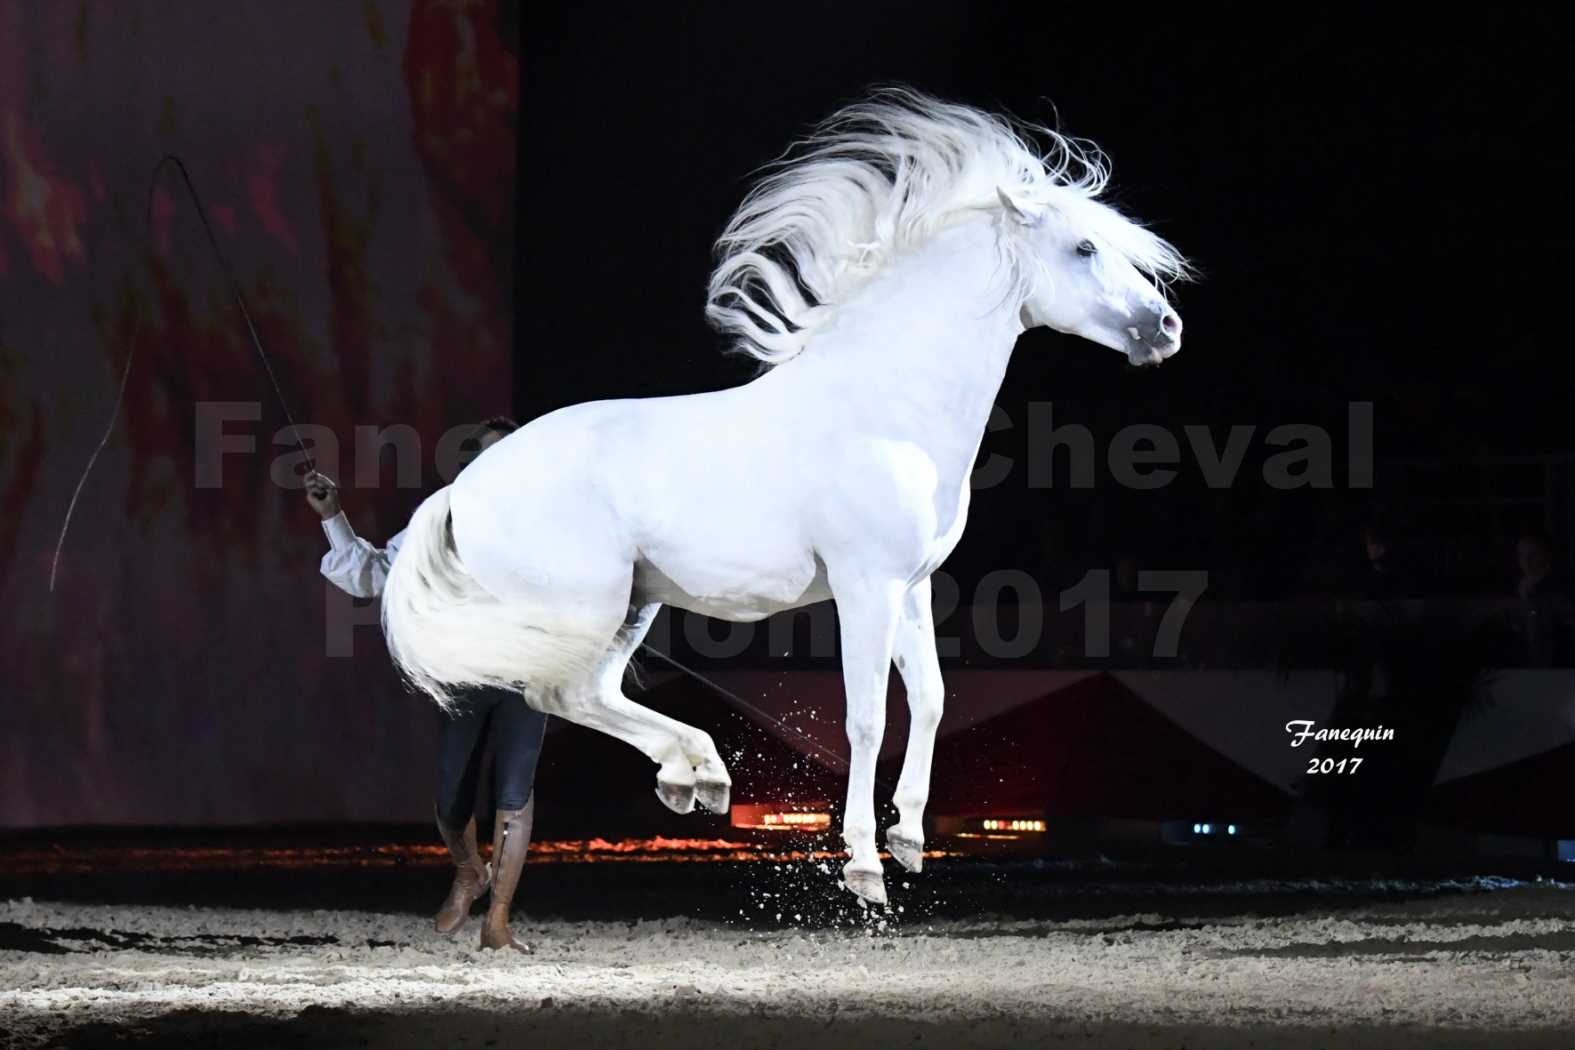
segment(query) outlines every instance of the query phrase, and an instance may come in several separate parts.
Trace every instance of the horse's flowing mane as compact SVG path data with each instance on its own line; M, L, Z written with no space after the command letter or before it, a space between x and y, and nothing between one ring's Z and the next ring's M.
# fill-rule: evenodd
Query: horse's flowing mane
M893 86L831 116L768 168L768 174L753 187L717 241L718 262L709 283L706 316L717 329L736 337L735 348L772 366L798 354L835 309L902 253L920 245L960 216L991 209L1000 215L999 190L1020 201L1051 206L1158 282L1188 276L1188 263L1174 247L1100 200L1110 177L1105 159L1094 144ZM1002 222L999 244L1010 282L1008 292L1020 302L1032 294L1044 274L1013 222ZM1036 139L1049 143L1043 153L1034 149Z

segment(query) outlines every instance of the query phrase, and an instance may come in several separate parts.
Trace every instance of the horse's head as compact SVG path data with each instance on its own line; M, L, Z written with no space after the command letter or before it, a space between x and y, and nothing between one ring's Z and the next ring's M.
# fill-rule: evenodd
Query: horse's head
M1182 322L1161 291L1133 259L1146 263L1147 247L1168 247L1103 203L1083 199L1067 207L1022 201L1003 189L998 191L1006 219L1023 250L1019 252L1020 265L1031 272L1024 284L1023 321L1027 327L1047 326L1117 350L1137 365L1157 364L1176 353L1181 347Z

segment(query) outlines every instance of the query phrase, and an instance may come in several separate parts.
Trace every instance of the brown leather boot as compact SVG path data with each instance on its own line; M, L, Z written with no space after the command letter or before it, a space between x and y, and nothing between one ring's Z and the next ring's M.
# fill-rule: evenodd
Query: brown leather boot
M477 843L475 818L471 817L462 830L456 830L445 825L440 816L436 822L441 835L452 856L457 871L448 895L435 919L435 927L439 933L450 933L458 929L465 921L473 904L487 889L491 881L491 869L480 857Z
M493 873L492 896L480 938L481 947L493 949L510 948L520 951L530 951L527 946L515 940L508 925L511 902L525 863L532 831L534 812L534 794L522 810L496 812L492 865Z

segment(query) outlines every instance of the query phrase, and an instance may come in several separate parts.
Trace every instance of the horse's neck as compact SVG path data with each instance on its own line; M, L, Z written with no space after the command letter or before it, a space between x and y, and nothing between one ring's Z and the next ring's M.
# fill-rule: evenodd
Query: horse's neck
M1006 279L995 253L995 231L982 218L951 227L871 282L812 343L808 352L822 357L859 400L859 419L889 436L910 441L926 449L942 471L942 484L960 484L970 473L1016 339L1022 330L1016 305L1008 299Z

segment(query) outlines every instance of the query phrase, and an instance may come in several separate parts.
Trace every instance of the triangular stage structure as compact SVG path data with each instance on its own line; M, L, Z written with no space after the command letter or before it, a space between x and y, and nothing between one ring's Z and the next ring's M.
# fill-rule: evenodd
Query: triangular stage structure
M1240 820L1280 817L1289 812L1292 800L1286 793L1200 741L1152 707L1112 674L1095 674L942 739L936 745L929 809L936 817L1042 816L1107 818L1161 821L1224 817ZM885 762L881 773L894 782L899 766Z
M1430 793L1424 817L1430 823L1473 832L1575 840L1575 741L1540 753L1436 785Z

